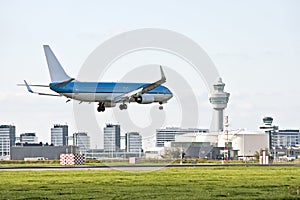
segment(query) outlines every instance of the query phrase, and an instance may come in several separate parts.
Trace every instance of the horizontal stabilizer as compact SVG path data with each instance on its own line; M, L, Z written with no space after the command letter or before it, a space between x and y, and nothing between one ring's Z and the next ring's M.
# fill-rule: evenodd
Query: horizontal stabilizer
M51 87L49 85L45 85L33 84L28 84L28 86L35 87L49 87L47 88ZM26 84L17 84L17 86L26 86Z
M45 93L35 92L31 89L29 84L24 80L25 86L26 86L28 91L31 93L38 94L39 95L54 96L63 96L61 95L51 94Z

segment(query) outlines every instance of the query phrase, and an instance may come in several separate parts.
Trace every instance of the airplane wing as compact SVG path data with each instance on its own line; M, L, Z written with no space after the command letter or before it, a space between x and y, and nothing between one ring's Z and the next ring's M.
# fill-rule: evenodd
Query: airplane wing
M147 92L152 90L164 83L166 82L166 78L163 71L162 66L160 66L161 75L161 79L155 82L145 86L123 94L114 98L114 102L116 103L123 102L128 102L133 98L137 97L142 94L147 93Z
M25 80L24 79L25 86L26 86L28 91L31 93L38 94L39 95L54 96L61 96L63 95L51 94L44 93L34 92L30 87L30 85L29 86ZM31 85L32 86L42 87L46 87L45 85ZM50 86L47 86L47 88L48 87Z

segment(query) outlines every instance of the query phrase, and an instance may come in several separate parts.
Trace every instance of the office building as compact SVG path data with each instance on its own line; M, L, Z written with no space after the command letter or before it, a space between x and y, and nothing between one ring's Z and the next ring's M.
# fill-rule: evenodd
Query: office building
M142 151L142 139L141 135L137 132L128 132L130 133L126 133L125 138L125 146L126 152L137 152L137 153Z
M223 130L223 120L224 116L223 112L224 110L227 106L229 99L230 94L224 91L225 84L223 83L221 78L219 78L219 79L213 86L214 90L210 95L210 96L209 100L214 110L213 117L213 123L210 132L222 132Z
M52 128L51 129L51 144L53 144L55 146L67 146L68 136L68 125L61 125L57 124Z
M81 154L86 154L90 149L90 136L86 135L88 134L84 132L77 132L79 133L74 133L73 136L73 145L79 147L79 150Z
M269 148L272 149L279 147L283 147L283 148L299 146L300 142L300 134L299 129L279 129L279 126L276 126L272 125L273 121L273 118L271 117L266 117L264 118L263 119L263 125L259 127L262 130L267 134L269 135Z
M271 133L271 142L272 148L275 147L294 147L299 145L300 134L299 130L292 129L289 129L285 130L276 130L272 132Z
M38 138L37 138L35 133L23 133L21 134L20 135L20 143L24 144L27 143L27 144L34 143L38 143Z
M164 129L156 129L156 147L163 147L166 141L167 142L174 142L176 136L189 133L195 133L193 134L200 133L207 133L208 131L208 129L200 129L192 128L186 129L174 127L168 127Z
M15 126L9 125L0 125L0 157L3 159L9 159L10 155L10 148L15 145L15 139L16 141L15 132Z
M120 125L106 124L106 127L104 127L104 151L107 152L115 152L120 151Z

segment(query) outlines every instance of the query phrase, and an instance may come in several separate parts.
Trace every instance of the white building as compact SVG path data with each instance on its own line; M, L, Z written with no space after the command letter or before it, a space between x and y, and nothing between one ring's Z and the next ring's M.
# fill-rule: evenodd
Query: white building
M55 127L51 128L51 144L53 144L55 146L65 146L69 144L67 144L68 138L68 126L66 125L57 125L59 124L55 125L53 126Z
M10 159L10 148L15 145L15 126L9 125L1 125L0 128L0 159Z
M141 135L137 132L128 132L130 133L126 133L125 138L125 146L126 152L134 152L138 153L142 151L142 139Z
M201 132L196 132L194 133L189 133L181 135L176 135L175 140L177 142L208 142L212 144L213 145L217 145L218 143L218 134L214 132L215 133Z
M259 150L268 148L269 144L269 138L268 134L263 133L259 132L249 131L242 130L230 131L228 132L228 136L223 132L219 134L215 132L213 133L190 133L178 136L176 136L176 142L207 142L214 146L219 147L225 147L225 143L228 142L233 150L238 150L238 157L252 157L255 153L261 151Z
M34 143L38 143L38 138L37 138L35 133L23 133L21 134L20 135L20 143L24 144L27 143L29 144Z
M163 158L164 152L164 147L151 147L153 148L149 148L145 150L145 158L148 159L159 159Z
M115 152L120 151L120 125L117 125L107 124L105 128L104 129L104 151L107 152Z
M208 129L204 129L190 128L186 129L175 127L168 127L164 129L156 129L156 147L163 147L165 142L174 142L176 136L191 133L191 134L202 133L207 133L208 131Z
M228 134L228 140L229 144L231 141L231 144L234 150L238 150L238 156L241 157L250 157L254 156L256 152L260 152L261 149L267 149L269 146L269 138L268 134L263 133L259 132L240 130L235 130L237 131L230 131ZM226 134L222 134L219 138L218 143L219 146L225 146L225 142L227 141L227 136Z
M74 133L73 136L73 145L79 147L79 152L82 154L86 154L90 149L90 136L86 135L88 134L84 132L77 132L79 133Z

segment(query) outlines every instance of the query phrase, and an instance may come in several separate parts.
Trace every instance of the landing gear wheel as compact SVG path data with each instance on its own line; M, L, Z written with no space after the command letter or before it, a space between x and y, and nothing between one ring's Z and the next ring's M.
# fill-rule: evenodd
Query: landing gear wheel
M105 107L99 107L97 108L98 112L104 112L105 111Z
M159 106L159 110L163 110L163 106Z
M127 105L125 104L120 104L119 108L121 109L119 110L126 110L127 109Z
M100 102L99 101L99 105L97 109L98 112L104 112L105 110L105 108L104 103Z

